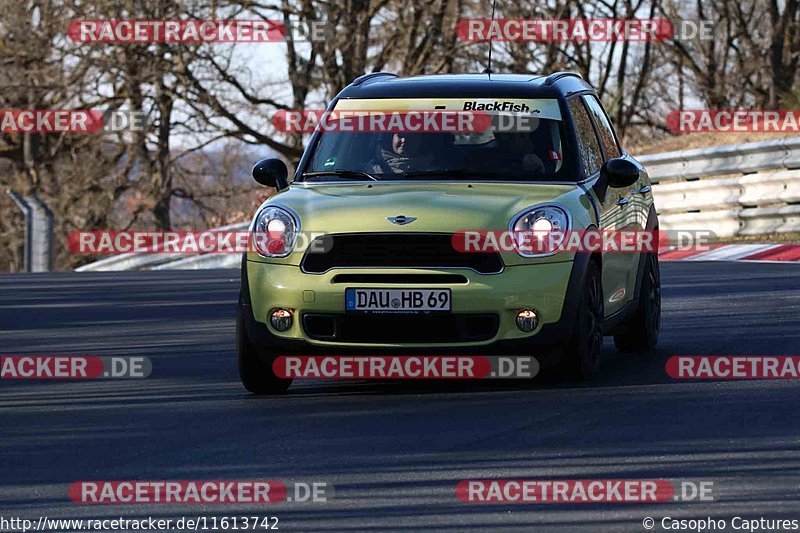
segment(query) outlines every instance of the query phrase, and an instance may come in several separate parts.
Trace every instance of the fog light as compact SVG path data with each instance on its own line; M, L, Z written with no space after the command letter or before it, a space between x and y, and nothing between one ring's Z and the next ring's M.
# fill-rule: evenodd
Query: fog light
M536 329L538 325L539 319L535 311L531 309L525 309L519 311L516 318L517 327L524 332L530 332Z
M270 316L270 323L275 330L283 332L288 330L292 326L293 320L292 312L286 309L275 309Z

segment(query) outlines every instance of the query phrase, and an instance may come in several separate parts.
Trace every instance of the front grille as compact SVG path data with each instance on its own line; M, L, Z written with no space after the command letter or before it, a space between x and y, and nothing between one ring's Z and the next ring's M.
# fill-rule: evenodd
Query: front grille
M447 284L468 284L468 278L460 274L338 274L332 277L331 283L338 284L369 284L373 283L382 284L407 284L411 285L434 284L440 285Z
M475 342L492 339L497 333L500 320L496 314L417 314L413 315L389 314L337 314L307 313L302 316L302 323L305 334L310 338L315 340L352 343L442 343Z
M461 268L468 268L482 274L491 274L501 272L503 268L503 261L497 252L460 252L453 248L450 234L394 233L368 233L366 234L346 234L328 235L316 238L323 243L312 243L302 260L301 266L304 272L317 274L325 272L333 268L348 267Z

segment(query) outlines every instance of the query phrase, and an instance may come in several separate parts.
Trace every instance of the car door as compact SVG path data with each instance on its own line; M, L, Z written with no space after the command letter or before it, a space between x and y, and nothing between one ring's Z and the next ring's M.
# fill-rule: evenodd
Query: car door
M639 179L629 187L608 189L604 203L606 212L615 219L615 229L630 231L639 231L644 230L647 218L646 199L649 197L641 192L645 186L644 172L640 172ZM606 302L607 309L612 313L634 298L640 254L637 253L608 251L604 256L604 261L610 260L618 271L610 274L615 279L608 279L613 290L607 293ZM621 157L630 158L621 149L612 125L599 100L595 95L585 94L582 98L588 110L597 133L604 160Z
M630 210L623 199L622 192L602 186L599 182L600 169L605 159L597 129L582 96L577 95L566 100L572 118L578 143L579 154L587 180L586 184L590 187L598 205L600 230L613 231L623 229L629 221ZM621 254L603 252L602 265L602 279L606 317L621 309L628 294L627 280L628 260Z

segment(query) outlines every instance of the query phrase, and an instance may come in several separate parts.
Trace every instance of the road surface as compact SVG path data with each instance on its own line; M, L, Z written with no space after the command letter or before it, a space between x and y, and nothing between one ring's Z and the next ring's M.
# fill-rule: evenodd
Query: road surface
M543 379L528 387L494 381L479 385L390 382L297 381L285 397L260 398L248 395L238 382L233 345L238 272L231 270L0 275L0 329L3 355L40 354L144 355L153 361L153 376L144 380L0 382L0 517L117 518L254 515L279 517L280 530L311 531L496 530L543 531L644 531L643 518L653 517L660 532L662 518L727 518L735 516L800 519L800 384L795 380L676 382L665 375L664 362L671 355L800 355L800 268L791 264L678 262L663 264L663 330L658 352L650 357L618 355L607 340L600 377L588 386ZM320 480L335 485L335 497L322 505L282 504L274 507L185 505L91 506L74 504L67 496L67 487L76 480L151 480L224 479ZM675 502L656 504L580 504L474 505L458 502L453 491L458 480L476 478L656 478L713 482L714 502Z

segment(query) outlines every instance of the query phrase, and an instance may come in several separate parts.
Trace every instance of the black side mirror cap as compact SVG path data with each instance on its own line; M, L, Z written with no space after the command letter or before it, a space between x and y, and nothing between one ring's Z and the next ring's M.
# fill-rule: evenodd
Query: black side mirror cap
M612 158L605 162L601 168L601 177L605 180L609 187L616 188L628 187L634 184L639 179L640 171L639 167L633 162L628 159L622 158Z
M275 158L267 158L261 160L256 163L252 170L252 177L258 183L265 186L272 187L282 190L288 188L288 170L286 165L282 160Z

